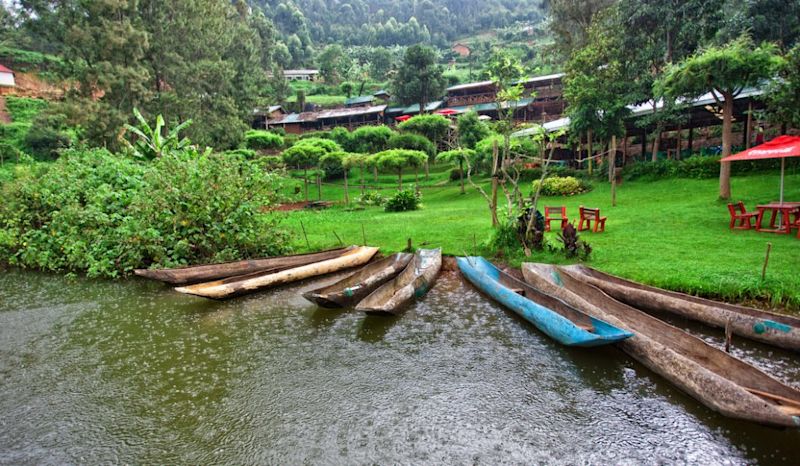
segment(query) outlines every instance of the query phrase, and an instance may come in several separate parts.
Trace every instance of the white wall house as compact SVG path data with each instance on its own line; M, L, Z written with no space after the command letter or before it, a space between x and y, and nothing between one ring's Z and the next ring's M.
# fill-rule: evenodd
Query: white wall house
M15 81L14 72L6 67L0 64L0 87L15 87Z

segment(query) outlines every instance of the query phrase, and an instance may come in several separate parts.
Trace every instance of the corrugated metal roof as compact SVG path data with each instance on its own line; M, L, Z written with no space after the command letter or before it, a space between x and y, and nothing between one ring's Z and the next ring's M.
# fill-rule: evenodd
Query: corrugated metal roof
M370 103L374 100L374 96L370 95L365 96L358 96L346 99L345 104L347 106L359 104Z
M381 105L378 106L350 108L326 110L327 111L316 112L316 119L338 118L356 116L360 115L378 113L382 112L386 109L387 105Z
M408 114L419 113L419 104L415 104L410 106L403 109L402 114ZM425 111L428 112L438 109L443 103L443 101L435 101L437 102L432 102L426 105Z
M522 82L529 83L558 79L565 77L565 73L557 73L555 74L548 75L533 77L522 81Z
M283 73L286 74L318 74L320 70L314 69L295 69L293 70L284 70Z
M473 88L482 87L493 85L493 81L485 81L469 83L462 84L449 87L446 90L448 93L452 91L467 89Z

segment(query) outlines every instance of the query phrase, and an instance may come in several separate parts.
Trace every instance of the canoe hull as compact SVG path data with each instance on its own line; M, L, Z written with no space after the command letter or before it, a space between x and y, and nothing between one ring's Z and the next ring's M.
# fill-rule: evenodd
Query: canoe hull
M560 313L532 300L539 298L531 293L525 293L525 284L520 282L521 289L526 295L531 294L530 298L521 295L501 283L502 272L487 260L481 257L458 257L457 261L459 268L464 276L477 288L498 302L515 312L551 338L566 346L592 347L613 343L631 337L631 333L615 327L599 319L588 316L589 324L594 331L588 331ZM565 307L565 303L550 303L551 307L555 304ZM505 276L504 280L509 280L509 276Z
M191 286L175 288L177 292L213 299L226 299L285 284L317 276L323 275L366 264L377 252L379 248L369 247L359 247L349 249L338 257L273 273L259 273L193 285Z
M257 259L166 269L134 269L134 275L163 282L174 286L187 285L217 280L230 277L269 271L275 272L337 257L349 248L341 248L313 253Z
M723 303L654 287L634 282L583 266L576 265L565 268L573 275L579 274L581 279L599 288L612 297L633 307L646 310L670 313L714 327L723 328L729 325L733 334L774 346L800 351L800 319L747 307Z
M527 264L522 265L525 280L542 291L552 294L594 316L600 316L612 324L632 331L636 336L620 342L617 347L709 408L726 416L774 426L789 427L800 427L800 417L789 410L752 393L748 388L771 393L790 400L800 401L800 391L786 385L756 368L653 316L615 300L601 290L570 274L569 267L559 268L546 264Z
M422 249L416 252L409 263L397 277L379 287L356 305L356 310L372 315L399 315L404 311L405 305L414 299L422 298L432 287L441 269L442 263L441 249L434 249L430 250Z
M358 271L343 279L331 285L307 292L303 294L305 298L321 307L333 309L354 306L380 286L397 276L408 264L413 259L413 254L407 253L398 253L376 262L367 265Z

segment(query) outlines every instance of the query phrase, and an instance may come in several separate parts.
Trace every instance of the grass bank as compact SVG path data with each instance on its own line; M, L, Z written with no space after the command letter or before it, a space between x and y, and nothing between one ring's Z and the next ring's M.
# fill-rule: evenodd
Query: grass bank
M610 185L596 182L593 192L567 198L543 198L542 205L566 205L570 219L576 219L579 205L598 207L608 218L606 232L597 234L587 232L581 235L594 249L589 265L608 272L661 287L730 300L757 300L784 304L800 310L800 240L794 235L779 235L749 231L729 231L729 217L725 203L717 201L718 180L671 179L659 181L626 182L618 188L617 207L610 207ZM405 213L386 213L379 206L355 210L339 205L323 211L299 211L288 213L284 226L292 230L293 246L299 250L308 249L301 228L301 221L312 249L338 245L334 232L346 243L362 243L362 225L368 242L381 247L384 253L404 249L407 238L412 238L415 246L442 247L446 254L461 255L474 252L476 242L480 253L490 256L493 252L482 246L491 235L490 217L484 199L470 186L466 195L460 195L457 182L448 182L446 172L438 171L423 190L424 209ZM732 187L735 199L744 201L749 208L777 199L779 178L777 174L760 174L733 178ZM518 253L504 258L515 266L524 260L565 263L562 257L546 253L536 254L528 260ZM793 174L786 177L786 200L800 200L800 175ZM343 192L340 186L325 185L322 199L341 201ZM378 184L388 196L396 185L396 177L382 175ZM767 244L772 242L772 250L765 282L760 281ZM351 181L351 197L357 195L357 173ZM556 232L546 234L549 241L556 242ZM311 187L311 197L316 199L316 189ZM413 175L405 179L411 186Z

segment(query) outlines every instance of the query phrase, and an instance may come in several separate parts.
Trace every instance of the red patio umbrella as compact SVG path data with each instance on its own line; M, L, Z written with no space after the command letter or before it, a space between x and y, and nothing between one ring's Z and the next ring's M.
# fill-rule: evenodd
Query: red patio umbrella
M453 109L447 108L443 109L442 109L435 112L434 113L439 115L448 116L454 115L459 113L458 111Z
M736 154L727 157L720 160L720 162L728 162L744 160L757 160L764 159L781 158L780 203L783 203L784 193L785 159L789 157L800 157L800 137L794 136L783 135L762 144Z
M411 118L411 116L409 115L402 115L394 118L396 119L394 120L402 122L407 120Z

